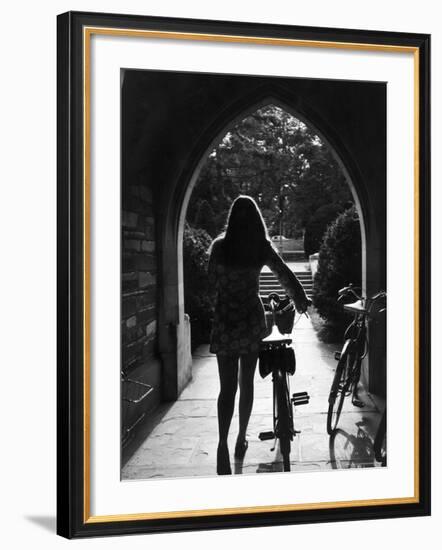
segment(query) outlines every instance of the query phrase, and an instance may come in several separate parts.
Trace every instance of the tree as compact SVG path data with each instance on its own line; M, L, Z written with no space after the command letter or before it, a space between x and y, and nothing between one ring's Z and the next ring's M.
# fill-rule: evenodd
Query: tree
M198 228L205 230L213 239L217 234L217 230L215 214L211 205L205 198L199 201L197 213L196 213L194 225Z
M189 203L187 217L190 224L196 227L203 227L207 220L202 221L198 214L202 204L209 205L213 212L213 225L207 229L211 236L222 231L232 201L240 194L248 194L256 200L260 207L271 234L279 234L282 226L285 237L299 236L314 213L322 206L330 203L342 205L351 198L345 179L340 168L329 149L311 129L302 122L280 108L270 104L248 116L228 131L220 143L210 154L200 174Z
M323 142L319 141L316 145L309 149L308 166L299 179L293 195L291 214L304 229L321 207L332 205L342 211L347 203L351 201L352 197L344 175L340 167L334 158L331 151Z

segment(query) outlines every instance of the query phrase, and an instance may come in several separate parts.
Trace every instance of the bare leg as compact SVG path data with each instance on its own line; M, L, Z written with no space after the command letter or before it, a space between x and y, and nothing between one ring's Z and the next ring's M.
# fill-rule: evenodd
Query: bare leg
M241 355L240 366L239 384L240 388L239 413L239 431L237 441L237 447L244 444L246 437L246 433L253 405L254 395L254 377L258 356L257 352L244 355Z
M234 409L235 399L238 383L238 355L217 355L220 384L220 392L218 398L218 417L219 439L217 458L217 472L220 474L227 474L231 473L227 440Z

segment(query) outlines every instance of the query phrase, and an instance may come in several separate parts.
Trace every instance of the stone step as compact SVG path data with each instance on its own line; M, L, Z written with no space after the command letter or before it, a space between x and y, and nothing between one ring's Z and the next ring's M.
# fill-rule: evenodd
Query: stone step
M264 302L266 301L269 293L265 292L260 292L259 294L261 298ZM306 294L307 298L312 299L313 294L307 291L306 290ZM277 293L281 296L285 296L286 295L285 291L281 291Z
M282 256L285 261L306 261L305 254L303 251L294 251L290 252L288 251L282 253Z
M294 271L295 275L299 277L311 277L312 275L310 271ZM272 272L263 272L259 275L262 277L275 277L275 274Z
M264 272L260 274L259 289L259 293L262 299L266 299L271 292L275 292L281 295L285 295L286 294L285 290L279 282L278 278L271 272ZM307 271L295 272L295 274L302 285L308 298L312 298L313 282L311 272Z
M269 292L273 291L277 291L284 288L280 285L269 285L263 286L265 285L260 285L259 290L262 291ZM314 286L310 285L303 285L304 290L307 292L308 291L312 291Z
M278 279L278 278L274 276L272 277L262 277L261 275L260 280L262 282L266 282L277 281ZM300 276L296 275L299 280L302 281L312 281L312 277L310 276Z
M282 289L278 291L273 291L269 292L265 291L260 291L259 294L261 297L267 299L267 298L269 295L270 294L275 293L282 297L286 296L286 294L285 290ZM308 291L305 292L305 293L308 298L312 298L313 294L312 292Z
M279 284L279 279L275 278L276 279L260 279L260 284L272 284L276 283ZM312 278L308 279L302 279L298 278L298 280L304 284L305 283L313 283L313 282Z
M278 281L278 278L276 277L267 277L265 278L261 277L260 280L260 282L265 283ZM311 276L309 277L301 277L297 276L298 280L299 280L302 282L313 282L313 280Z
M273 281L260 281L260 286L279 285L280 285L279 281L275 280ZM313 286L313 281L311 280L300 280L300 283L304 286Z
M264 288L276 286L278 287L283 285L277 280L273 280L275 281L260 281L259 286L262 287L266 287ZM311 280L306 280L304 281L300 281L300 283L304 286L313 287L313 281Z

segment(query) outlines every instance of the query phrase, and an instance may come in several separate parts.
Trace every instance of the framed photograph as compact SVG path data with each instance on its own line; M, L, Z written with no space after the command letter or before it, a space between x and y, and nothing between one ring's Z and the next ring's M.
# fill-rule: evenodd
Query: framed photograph
M67 538L428 515L430 508L430 35L418 34L72 12L58 16L58 533Z

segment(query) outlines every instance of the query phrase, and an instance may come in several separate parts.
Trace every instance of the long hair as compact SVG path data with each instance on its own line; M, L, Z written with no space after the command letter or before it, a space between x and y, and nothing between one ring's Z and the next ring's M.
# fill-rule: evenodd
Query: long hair
M227 219L225 230L219 239L221 241L224 261L228 265L244 267L250 267L261 266L265 260L268 249L271 245L267 230L266 225L258 206L254 199L245 195L240 195L232 203Z

